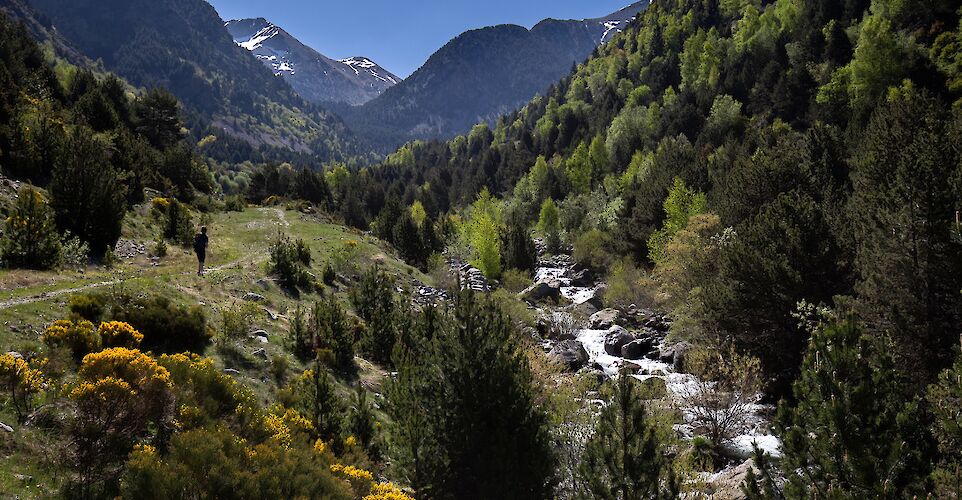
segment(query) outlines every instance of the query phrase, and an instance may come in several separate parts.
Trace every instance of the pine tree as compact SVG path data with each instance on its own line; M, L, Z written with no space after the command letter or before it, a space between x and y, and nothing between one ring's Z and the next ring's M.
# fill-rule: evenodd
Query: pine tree
M864 143L853 170L854 192L850 201L850 213L858 246L856 265L859 280L856 287L861 313L871 331L891 333L898 345L914 347L899 350L900 366L920 385L931 382L939 372L951 364L952 347L957 345L962 315L962 245L950 238L960 197L952 184L962 170L962 150L951 132L949 118L940 102L908 91L907 95L896 95L876 111L865 135Z
M534 499L551 497L554 483L554 458L543 410L535 406L531 388L531 373L508 320L491 301L479 301L471 292L458 297L455 305L441 317L425 312L412 335L403 335L395 356L399 372L388 393L398 465L416 488L418 498L517 498Z
M365 273L359 286L351 292L351 299L358 314L365 321L365 326L360 343L360 349L373 361L389 367L392 362L391 357L398 334L398 312L399 306L394 296L394 282L382 271L375 265Z
M65 148L66 152L55 167L49 189L58 227L75 235L88 244L95 255L102 255L120 238L122 221L126 211L126 187L117 171L110 165L104 145L91 135L89 130L78 128L70 135Z
M790 498L898 498L911 496L927 473L923 453L926 441L917 404L906 400L902 393L903 381L896 370L889 343L879 337L868 337L853 318L839 324L828 326L813 334L800 376L794 385L795 406L782 403L775 425L783 441L782 469L786 474L785 497Z
M0 260L6 267L19 267L39 269L48 269L61 265L62 245L53 218L53 213L43 196L35 189L26 186L18 192L17 202L12 214L6 219L4 230L0 239Z
M944 371L938 378L938 382L929 387L926 399L930 406L934 419L933 433L938 445L939 459L933 475L935 486L935 494L937 498L962 498L962 423L959 418L962 413L962 359L958 359L952 368Z
M674 475L671 463L641 400L636 391L636 381L624 371L617 380L612 396L602 412L594 434L588 442L579 472L579 480L588 498L619 500L637 500L653 498L677 498L679 485Z
M326 300L314 303L311 320L311 331L315 338L315 345L320 349L328 349L333 353L335 366L341 369L348 369L352 367L354 362L354 336L347 322L347 316L334 295L330 295Z

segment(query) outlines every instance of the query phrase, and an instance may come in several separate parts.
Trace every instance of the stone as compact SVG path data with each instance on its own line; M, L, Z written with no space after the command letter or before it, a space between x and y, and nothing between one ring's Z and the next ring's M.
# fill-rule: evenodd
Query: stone
M674 371L679 372L683 372L685 369L685 357L692 346L687 342L682 341L665 348L661 352L661 361L672 365Z
M600 311L592 315L589 320L590 328L596 330L605 330L615 325L621 317L621 313L614 309L609 308Z
M14 477L18 480L24 483L30 483L34 481L34 480L33 476L21 474L14 474Z
M227 368L222 371L226 374L233 375L240 375L241 372L238 370L230 368Z
M270 287L270 282L267 280L262 278L255 281L254 284L259 287L263 290L265 291L269 289Z
M19 359L24 359L23 355L20 353L16 351L9 351L7 354L14 358Z
M626 330L622 327L616 325L611 327L605 335L604 344L604 348L606 353L612 356L621 356L622 348L627 344L633 341L634 337Z
M652 345L651 339L645 338L641 338L632 341L624 345L621 350L621 357L631 360L643 359L644 355L651 351Z
M589 359L587 352L581 343L575 340L565 340L555 344L555 345L548 354L549 358L562 364L568 369L572 371L576 371L585 366Z
M570 286L583 288L592 286L596 282L596 277L592 271L588 269L582 269L575 272L571 275Z
M267 301L265 297L257 293L249 292L244 295L243 300L250 302L262 302Z
M581 303L572 305L569 309L571 313L576 315L580 317L589 317L600 310L591 302L593 301L589 299L589 300Z
M253 332L254 337L260 337L269 338L269 336L268 332L262 329Z
M265 349L264 348L260 348L253 351L252 355L265 361L269 360L268 359L268 355Z
M753 459L747 458L738 466L724 470L712 476L710 480L706 486L711 490L711 498L721 500L733 500L745 498L741 488L750 469L756 474L760 472L755 468Z
M2 422L0 422L0 430L10 433L14 432L14 429L10 426Z
M537 302L548 299L558 300L561 296L561 283L557 281L553 281L549 283L538 283L533 285L520 293L519 298L532 302Z

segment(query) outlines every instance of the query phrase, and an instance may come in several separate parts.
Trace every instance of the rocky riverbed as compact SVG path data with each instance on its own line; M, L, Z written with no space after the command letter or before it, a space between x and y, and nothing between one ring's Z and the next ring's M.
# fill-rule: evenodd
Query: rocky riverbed
M711 387L685 371L685 357L691 346L687 343L669 339L671 319L661 312L630 306L622 310L603 307L602 296L607 287L588 270L577 268L568 256L556 256L539 262L534 284L519 295L537 309L541 317L538 328L545 354L565 366L568 371L586 371L603 378L613 378L626 369L639 381L662 380L670 401L682 417L682 422L674 426L681 438L690 439L699 434L696 415L703 414L704 408L692 407L693 393ZM713 475L705 474L702 479L716 492L729 491L715 498L739 498L738 486L750 464L750 456L755 445L775 457L780 454L780 442L769 430L774 407L760 404L761 394L751 394L739 409L742 414L738 419L733 437L720 444L730 464Z

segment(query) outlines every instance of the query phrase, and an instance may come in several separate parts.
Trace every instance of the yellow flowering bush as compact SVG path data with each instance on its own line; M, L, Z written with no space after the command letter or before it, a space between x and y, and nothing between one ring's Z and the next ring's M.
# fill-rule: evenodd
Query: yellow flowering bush
M151 202L153 207L160 210L166 210L170 204L170 200L166 198L160 197L154 197Z
M138 442L142 442L151 435L151 430L168 425L171 394L170 373L153 358L139 351L125 348L112 348L85 356L78 371L77 381L68 394L76 410L76 416L71 426L73 451L70 455L83 481L115 469L118 463L125 460Z
M408 495L399 489L398 487L391 483L377 483L372 486L369 494L363 497L363 500L415 500L412 496Z
M95 330L93 323L86 320L73 321L69 320L58 320L48 327L41 337L42 342L51 347L67 347L78 360L87 354L98 350L100 346L100 337Z
M124 322L113 321L101 323L98 330L102 345L106 347L138 348L143 340L144 336L132 326Z
M373 474L366 470L358 468L354 466L335 463L330 466L330 471L336 476L347 480L351 485L357 496L362 497L370 491L373 481Z
M17 415L18 421L22 423L32 407L34 397L43 390L46 382L40 369L32 367L25 359L9 354L0 355L0 383L9 395L9 399ZM41 361L38 365L45 363Z

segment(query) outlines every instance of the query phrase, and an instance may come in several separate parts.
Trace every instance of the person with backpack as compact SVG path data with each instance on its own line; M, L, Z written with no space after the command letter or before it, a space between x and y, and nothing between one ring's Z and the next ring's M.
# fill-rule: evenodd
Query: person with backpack
M193 246L198 259L198 276L202 276L204 273L204 268L208 243L207 228L206 226L202 226L199 233L195 235Z

